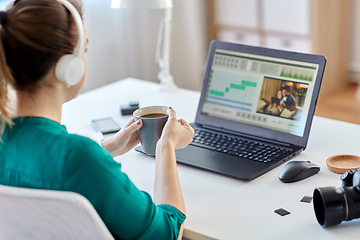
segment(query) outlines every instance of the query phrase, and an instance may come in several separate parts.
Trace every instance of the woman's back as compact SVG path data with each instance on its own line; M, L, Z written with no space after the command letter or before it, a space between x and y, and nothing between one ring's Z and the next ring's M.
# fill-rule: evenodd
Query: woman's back
M7 125L2 137L3 143L0 144L0 184L22 187L43 188L63 190L62 181L62 172L64 168L64 162L67 152L67 137L64 133L66 132L65 128L59 124L50 120L42 118L19 118L13 120L14 124L11 128Z
M171 239L172 231L176 231L178 225L186 218L177 209L167 205L155 206L150 196L146 193L138 190L121 170L121 165L114 161L109 153L93 141L87 138L72 134L68 134L65 127L49 119L32 117L14 119L14 124L12 128L6 127L3 137L3 141L0 145L0 184L21 187L70 191L79 193L86 197L93 205L105 223L114 234L123 238L135 238L141 236L147 239ZM156 228L159 232L153 235ZM172 225L172 228L167 228L168 224Z

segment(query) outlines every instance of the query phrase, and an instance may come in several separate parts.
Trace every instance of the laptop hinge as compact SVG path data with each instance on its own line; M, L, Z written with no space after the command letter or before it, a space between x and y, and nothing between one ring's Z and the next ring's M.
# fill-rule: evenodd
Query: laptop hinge
M276 141L265 138L258 137L250 135L237 132L232 131L217 127L210 126L205 124L201 124L200 126L204 128L214 130L219 131L230 134L238 136L250 138L255 140L266 141L266 142L275 144L284 146L289 147L291 146L291 144L278 141Z

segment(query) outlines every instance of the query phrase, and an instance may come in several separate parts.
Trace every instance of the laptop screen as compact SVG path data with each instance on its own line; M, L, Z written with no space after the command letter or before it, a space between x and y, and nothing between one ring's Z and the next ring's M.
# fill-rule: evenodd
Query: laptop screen
M220 49L215 49L208 81L207 84L203 104L201 107L201 114L212 117L229 120L254 126L279 131L301 137L303 136L309 111L317 74L319 68L319 64L258 55L226 50Z

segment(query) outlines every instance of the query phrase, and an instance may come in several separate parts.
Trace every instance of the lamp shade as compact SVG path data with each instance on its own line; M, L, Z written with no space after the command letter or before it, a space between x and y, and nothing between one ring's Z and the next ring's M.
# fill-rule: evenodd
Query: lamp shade
M112 0L111 7L112 8L132 9L155 9L172 8L172 1L170 0Z

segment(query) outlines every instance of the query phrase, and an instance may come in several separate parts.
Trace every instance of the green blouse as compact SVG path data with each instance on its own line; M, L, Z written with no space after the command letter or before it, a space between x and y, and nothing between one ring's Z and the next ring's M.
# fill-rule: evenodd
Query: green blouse
M121 164L114 161L109 152L90 139L77 135L68 133L65 126L49 119L33 117L13 119L14 124L12 128L6 127L0 143L0 184L20 187L69 191L76 192L86 197L92 204L99 214L106 225L113 234L122 239L177 239L180 227L185 219L184 215L174 207L169 205L155 205L148 193L138 190L121 169Z

